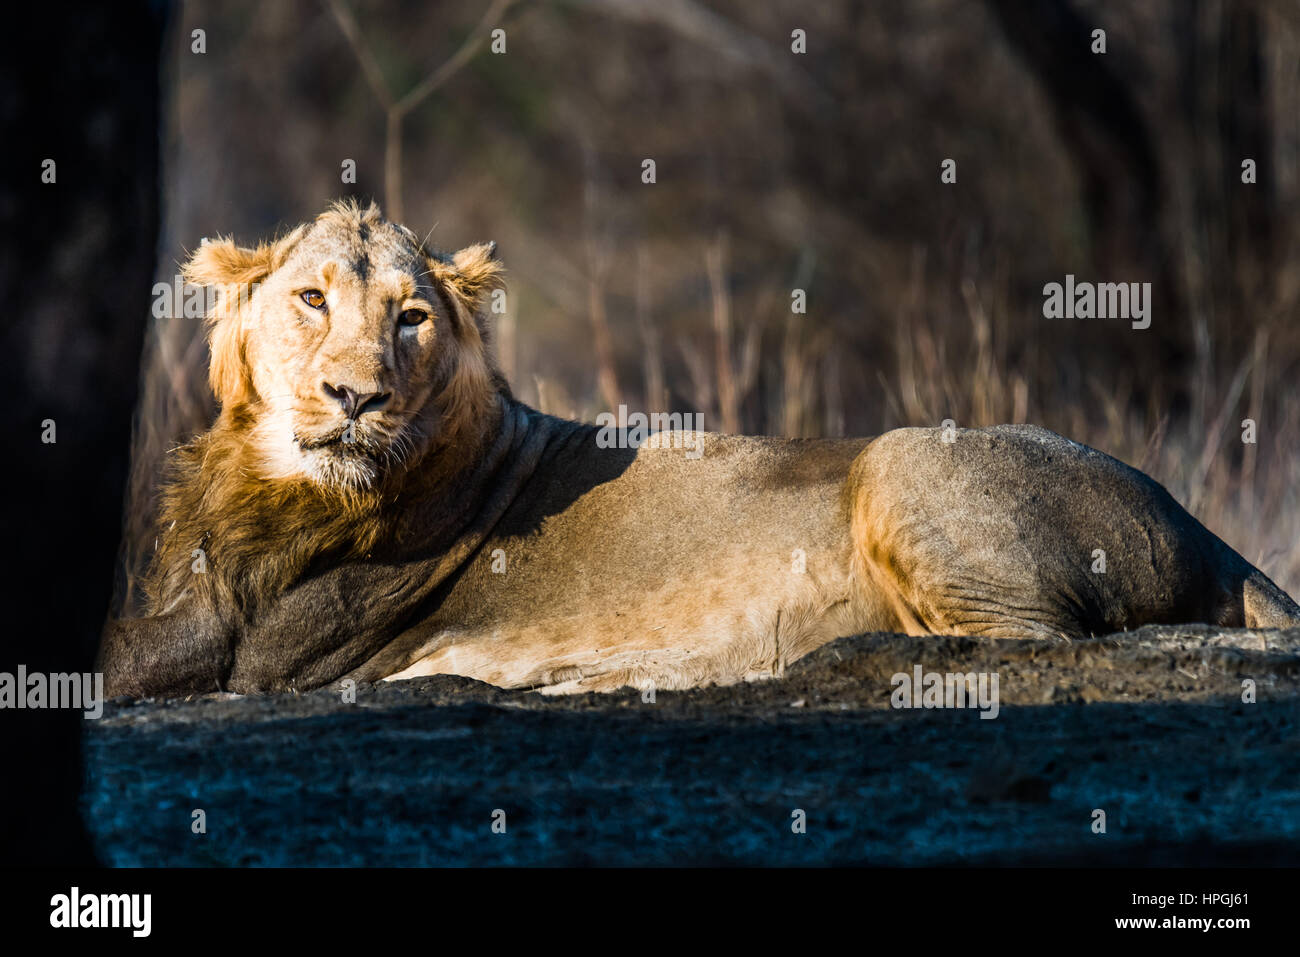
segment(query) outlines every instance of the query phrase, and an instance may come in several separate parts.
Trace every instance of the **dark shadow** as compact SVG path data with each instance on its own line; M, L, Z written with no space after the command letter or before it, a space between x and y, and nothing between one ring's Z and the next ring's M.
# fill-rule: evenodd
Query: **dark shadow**
M5 467L15 492L6 517L6 633L2 670L64 674L90 671L109 601L120 532L131 428L158 233L159 67L167 7L163 4L64 5L19 4L6 12L0 104L5 134L5 171L0 180L0 302L4 302L0 351L12 365L5 380L13 389L6 402L8 451ZM6 748L0 850L7 862L24 865L88 864L94 860L77 815L81 710L5 710L0 713L0 740ZM53 182L42 182L45 160L54 160Z
M101 721L90 738L91 804L100 847L110 860L132 864L455 865L732 865L1103 864L1284 864L1300 845L1300 752L1289 745L1300 717L1299 704L1112 704L1005 707L997 720L981 721L973 712L793 709L779 682L660 695L653 705L630 692L555 699L444 676L360 687L356 705L325 689L308 695L133 706L116 711L131 722ZM176 824L180 795L202 794L210 832L198 838ZM488 827L494 808L506 810L510 840ZM806 811L806 834L791 831L793 809ZM1091 830L1096 807L1107 810L1106 833Z

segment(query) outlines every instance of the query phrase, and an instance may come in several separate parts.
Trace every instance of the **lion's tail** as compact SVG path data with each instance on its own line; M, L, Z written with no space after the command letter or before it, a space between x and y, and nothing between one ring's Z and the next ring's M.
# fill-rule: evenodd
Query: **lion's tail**
M1285 628L1300 627L1300 606L1258 569L1253 570L1244 580L1242 587L1242 603L1245 626L1249 628Z

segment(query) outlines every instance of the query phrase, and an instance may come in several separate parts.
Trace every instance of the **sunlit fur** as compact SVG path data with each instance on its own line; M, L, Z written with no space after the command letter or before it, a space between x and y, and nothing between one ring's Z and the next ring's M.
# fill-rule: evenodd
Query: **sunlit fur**
M502 270L489 245L472 246L450 257L430 250L408 228L386 222L377 207L344 202L274 241L246 249L227 239L203 242L183 268L186 282L216 288L219 296L208 319L211 348L210 382L221 408L213 428L173 454L161 499L159 544L146 590L152 614L162 613L191 589L208 589L239 606L253 605L294 580L316 557L366 556L399 533L384 507L414 483L425 489L450 480L458 462L470 461L496 421L507 388L495 368L478 315L489 293L502 285ZM338 402L323 391L323 382L391 395L385 406L349 422ZM395 318L408 301L424 304L430 317L417 327L399 327ZM328 310L311 310L299 297L305 287L326 292ZM197 549L214 573L196 577L190 568Z
M1077 639L1155 624L1203 623L1256 629L1300 626L1300 608L1262 573L1201 525L1152 479L1114 459L1035 426L899 429L873 439L802 440L695 433L692 442L603 443L600 429L544 415L514 401L493 367L479 318L486 296L502 280L490 247L476 246L448 258L426 252L412 232L384 222L376 210L343 205L274 243L243 251L226 240L199 248L186 273L199 282L259 281L250 299L223 298L212 316L212 381L223 408L212 429L176 454L164 496L159 550L148 589L152 617L116 623L101 646L110 694L299 691L347 676L359 681L444 673L554 693L685 688L771 676L839 636L887 631L996 638ZM341 444L343 383L359 393L392 393L386 405L355 415L356 443ZM396 310L423 302L433 318L399 329ZM303 304L303 289L323 292L320 311ZM1104 550L1108 573L1094 570L1095 549Z

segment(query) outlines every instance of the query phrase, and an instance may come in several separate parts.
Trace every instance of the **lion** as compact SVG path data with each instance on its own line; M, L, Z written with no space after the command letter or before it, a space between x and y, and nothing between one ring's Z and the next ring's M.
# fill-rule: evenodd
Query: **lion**
M109 694L141 696L302 691L349 678L361 682L445 673L549 693L685 688L779 676L788 665L835 638L873 631L1025 638L1098 636L1153 623L1275 628L1300 625L1300 609L1287 594L1190 515L1154 479L1096 450L1034 426L896 429L873 439L806 440L599 427L545 415L515 399L493 359L485 306L505 276L493 243L441 254L370 206L344 202L275 241L244 249L227 238L202 243L184 267L186 281L218 291L210 315L210 383L221 408L212 428L175 452L162 489L158 541L146 583L147 615L108 623L100 655Z

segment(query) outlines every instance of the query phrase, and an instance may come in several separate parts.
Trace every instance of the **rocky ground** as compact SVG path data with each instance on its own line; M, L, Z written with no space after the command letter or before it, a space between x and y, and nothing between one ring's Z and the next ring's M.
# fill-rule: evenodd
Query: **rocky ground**
M555 699L446 676L359 687L352 702L338 687L301 695L112 703L87 729L85 816L104 861L119 865L492 865L1123 864L1300 864L1300 633L1153 627L1088 641L1006 641L874 634L841 639L793 665L781 679L732 687L656 693L652 702L636 691ZM898 710L890 705L891 675L924 671L998 673L1000 709L991 721L972 709ZM1094 833L1095 811L1105 811L1106 833ZM207 833L194 833L195 809L202 809ZM493 830L497 809L504 812L504 834ZM1247 679L1257 700L1242 701Z

